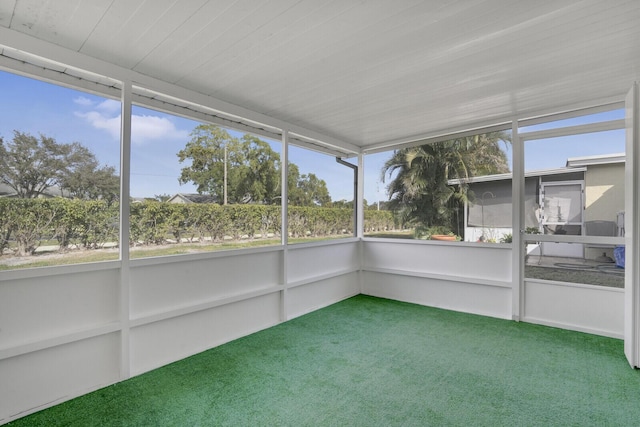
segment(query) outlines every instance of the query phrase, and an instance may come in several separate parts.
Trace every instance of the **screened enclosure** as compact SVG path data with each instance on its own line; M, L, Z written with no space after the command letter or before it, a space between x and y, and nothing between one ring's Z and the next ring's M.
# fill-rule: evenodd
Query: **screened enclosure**
M256 3L179 0L175 2L40 2L17 0L0 4L0 84L3 91L0 171L3 184L21 188L14 178L17 160L26 140L34 147L64 148L58 159L67 166L46 177L46 185L62 189L56 196L43 190L26 199L0 187L0 424L149 371L360 294L497 318L574 330L623 340L629 366L640 367L639 192L640 161L639 136L640 5L635 2L441 2L326 3L288 0ZM626 254L626 267L604 272L585 268L621 246ZM592 277L613 276L616 286L602 285ZM107 193L80 191L84 190L115 182ZM72 147L85 154L79 163Z

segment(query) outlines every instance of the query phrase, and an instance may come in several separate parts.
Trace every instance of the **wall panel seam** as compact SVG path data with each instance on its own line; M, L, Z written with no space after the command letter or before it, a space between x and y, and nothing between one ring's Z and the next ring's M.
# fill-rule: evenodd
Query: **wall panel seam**
M112 322L101 326L93 327L83 330L70 333L66 333L21 344L0 348L0 361L9 358L26 354L51 348L62 345L93 338L120 331L121 326L119 322Z
M367 272L406 276L420 278L426 278L451 282L465 283L486 286L505 288L511 288L511 282L504 280L485 279L451 275L445 274L439 274L415 271L363 266L362 271Z

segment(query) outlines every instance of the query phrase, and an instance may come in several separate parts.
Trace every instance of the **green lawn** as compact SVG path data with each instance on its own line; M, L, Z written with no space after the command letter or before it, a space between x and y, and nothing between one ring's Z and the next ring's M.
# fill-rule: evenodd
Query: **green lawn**
M385 238L408 239L414 239L414 230L404 230L402 231L397 231L379 232L365 233L363 237L380 238Z
M80 250L74 250L64 253L59 253L54 251L37 253L32 256L21 259L12 258L13 263L8 262L9 256L0 257L0 271L75 264L115 260L119 259L119 254L117 248L112 249ZM198 243L187 243L164 245L160 247L148 246L132 247L130 253L131 259L206 252L278 245L282 242L279 237L269 239L261 239L202 244ZM289 243L294 244L330 240L325 237L319 238L309 237L305 238L289 238ZM331 236L331 240L352 237L347 235Z

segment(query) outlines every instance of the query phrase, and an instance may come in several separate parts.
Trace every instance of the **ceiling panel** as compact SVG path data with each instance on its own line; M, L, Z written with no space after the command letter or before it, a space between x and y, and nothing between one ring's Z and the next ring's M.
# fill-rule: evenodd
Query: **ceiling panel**
M315 0L301 1L274 20L257 29L242 40L237 40L233 46L229 46L219 55L208 62L205 67L193 73L190 77L197 79L208 73L216 76L216 87L224 87L228 81L250 73L258 66L268 69L273 68L269 64L277 64L298 55L302 52L307 52L312 48L307 40L316 38L309 34L346 11L354 8L354 3L341 0L336 0L330 3L322 3ZM324 35L317 35L321 40Z
M19 32L278 119L363 147L445 131L504 121L516 116L558 111L574 106L585 106L605 100L621 99L633 80L640 80L640 1L562 0L513 1L507 0L368 0L338 0L323 2L312 0L50 0L3 0L0 4L0 26Z
M237 37L242 37L243 32L239 24L244 17L255 12L261 3L249 0L239 0L235 2L211 1L207 2L189 17L162 43L135 68L139 71L157 78L160 70L163 79L173 83L180 79L184 74L192 71L190 67L195 62L208 60L213 54L209 47L216 44L218 39L226 33L231 32ZM167 68L167 63L175 65Z
M90 35L99 19L107 12L112 0L100 0L94 1L72 0L59 1L51 0L44 1L40 0L14 0L0 3L0 15L6 14L10 17L10 28L33 36L37 38L52 42L76 51L80 49L86 38Z
M187 85L192 79L188 77L202 71L206 77L207 81L211 82L211 75L215 76L211 71L209 65L217 63L224 52L236 52L243 48L242 42L248 39L256 38L275 30L286 20L290 19L287 13L299 0L274 0L276 1L249 2L253 4L259 4L260 6L251 11L235 10L233 15L225 14L223 19L227 24L224 29L219 31L201 43L199 48L190 52L182 59L183 71L182 76L176 83L180 84L183 80ZM220 23L215 27L220 30ZM213 79L216 83L218 78Z
M86 38L82 45L80 52L96 57L103 58L126 68L131 68L137 64L141 58L145 56L158 47L161 41L167 38L183 20L197 11L206 0L192 1L185 4L175 0L152 0L142 1L120 0L113 0L100 20L96 22L92 32Z

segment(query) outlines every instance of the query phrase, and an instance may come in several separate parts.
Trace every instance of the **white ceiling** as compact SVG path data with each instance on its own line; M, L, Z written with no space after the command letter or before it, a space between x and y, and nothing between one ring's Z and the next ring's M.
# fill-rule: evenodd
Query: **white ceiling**
M640 79L640 0L332 0L232 0L4 0L0 1L0 26L113 64L367 149L391 141L403 141L440 132L461 130L527 116L620 100L634 81Z

